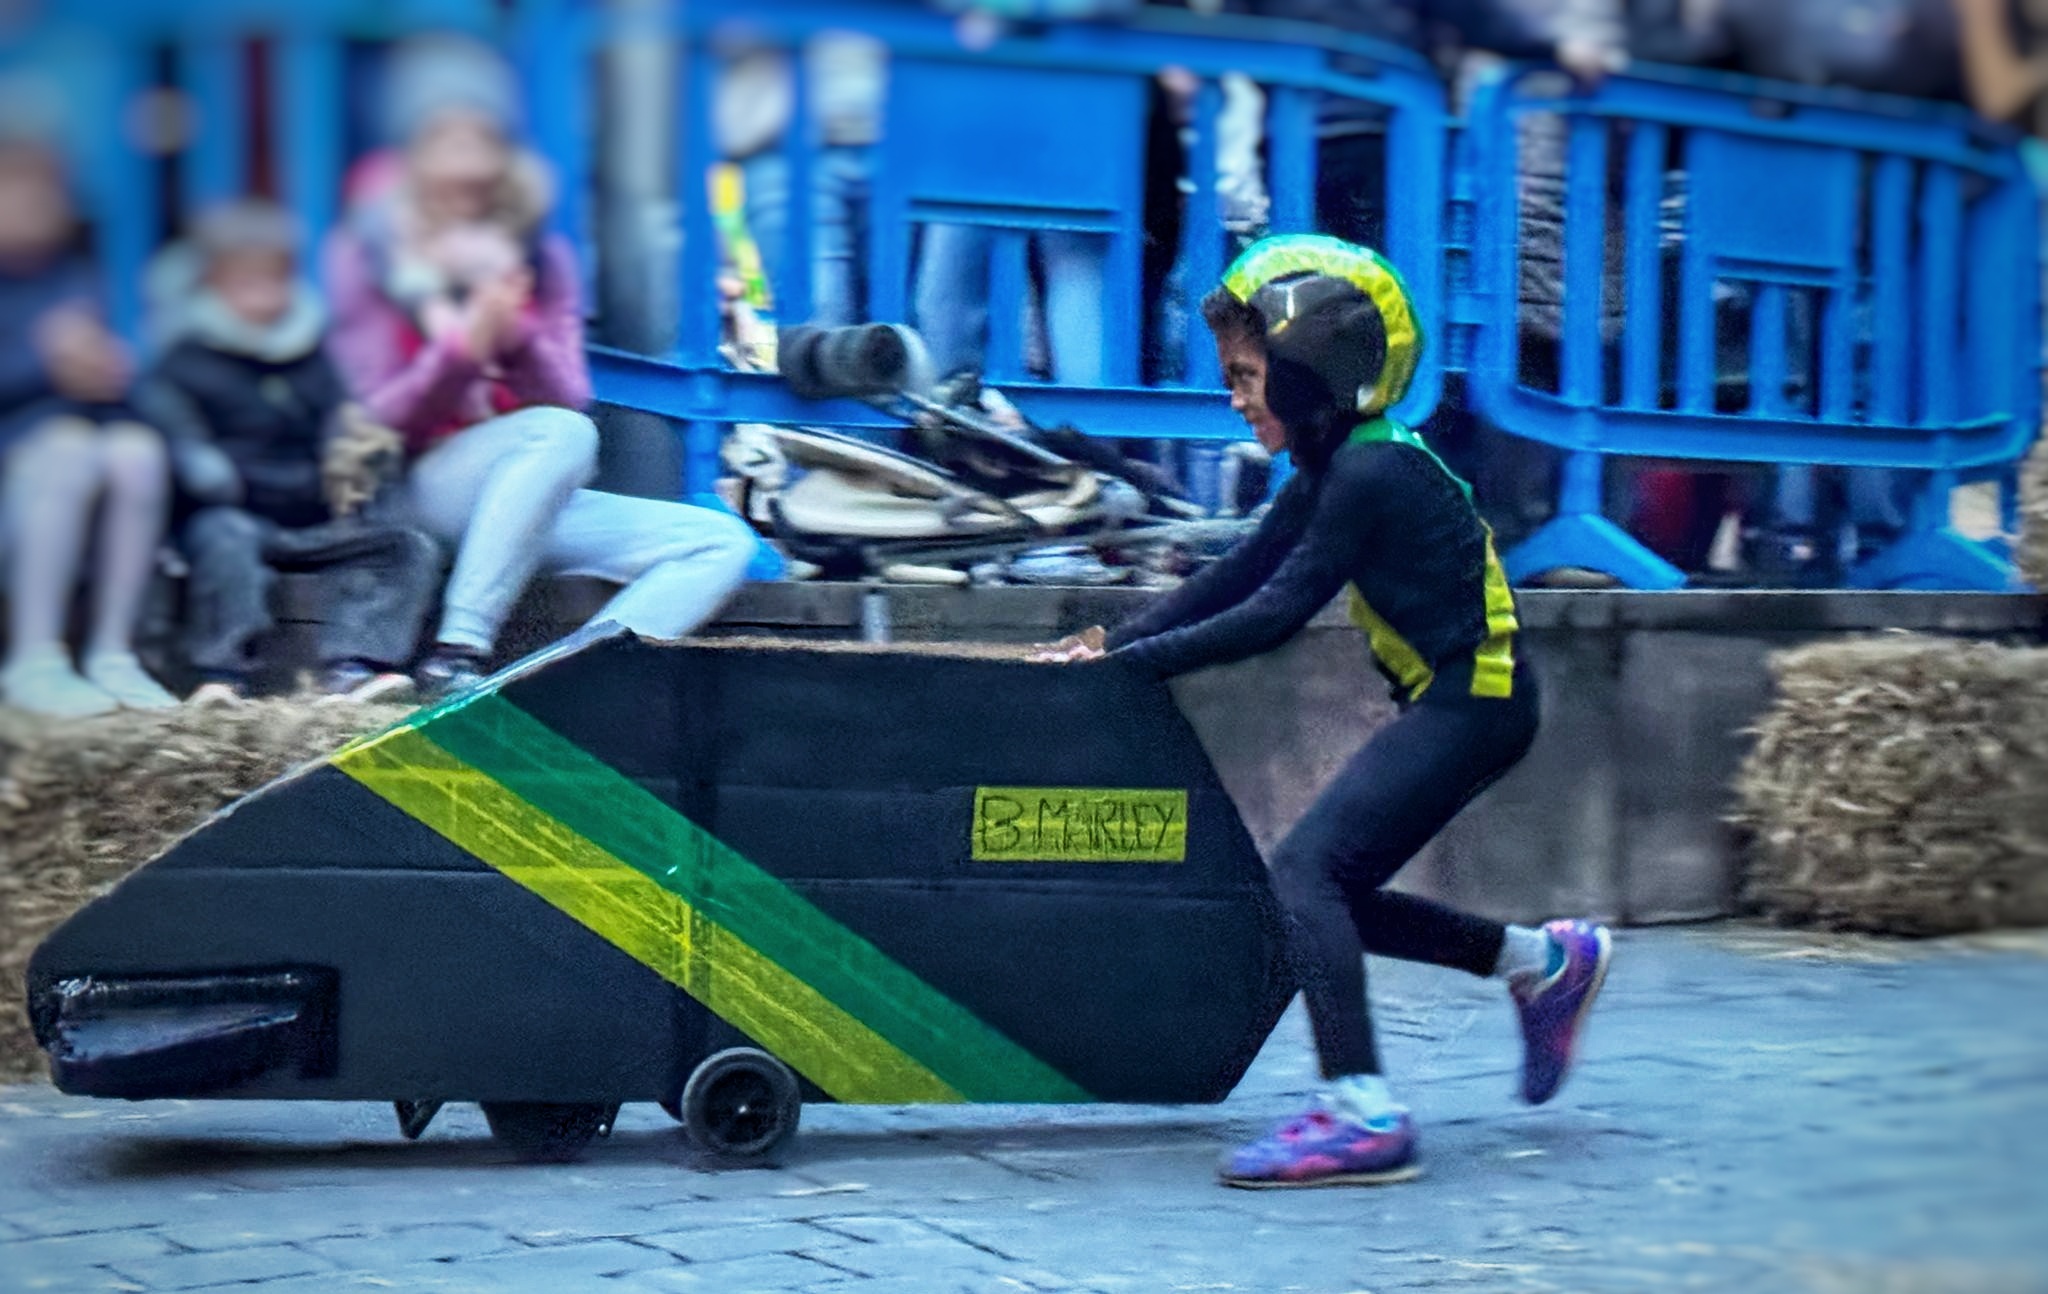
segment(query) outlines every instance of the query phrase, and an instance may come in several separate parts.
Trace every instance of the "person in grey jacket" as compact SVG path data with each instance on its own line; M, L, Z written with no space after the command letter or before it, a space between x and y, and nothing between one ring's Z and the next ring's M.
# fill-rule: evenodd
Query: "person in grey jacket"
M274 624L269 598L280 573L301 573L312 579L319 628L320 688L330 695L367 699L409 689L403 670L415 655L442 576L443 554L430 536L395 521L365 517L365 507L395 475L404 450L397 434L374 425L348 399L340 377L325 352L326 312L311 287L299 278L300 232L289 213L271 203L247 200L215 208L198 223L189 247L167 254L161 335L172 344L137 390L136 403L169 438L180 489L195 510L182 527L181 541L191 567L186 600L187 653L205 681L194 700L231 701L247 694L259 644Z

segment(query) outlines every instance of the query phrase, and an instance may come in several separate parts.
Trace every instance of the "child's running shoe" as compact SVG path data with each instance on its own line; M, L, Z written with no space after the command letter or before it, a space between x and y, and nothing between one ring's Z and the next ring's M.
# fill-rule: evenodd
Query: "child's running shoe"
M1387 1184L1413 1179L1421 1174L1416 1159L1416 1138L1411 1118L1405 1111L1363 1121L1329 1105L1323 1104L1282 1124L1264 1137L1230 1153L1218 1170L1224 1185L1248 1189Z
M1611 956L1612 942L1608 928L1583 921L1552 921L1543 928L1562 953L1562 961L1551 974L1510 984L1525 1044L1520 1097L1531 1105L1550 1101L1562 1085L1570 1069L1581 1028L1603 984Z

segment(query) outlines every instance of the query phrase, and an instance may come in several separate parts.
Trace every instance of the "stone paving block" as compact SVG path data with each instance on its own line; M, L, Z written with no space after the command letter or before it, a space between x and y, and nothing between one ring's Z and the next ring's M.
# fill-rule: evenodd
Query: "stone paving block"
M772 1253L814 1252L868 1248L859 1242L825 1228L799 1222L774 1222L752 1226L695 1229L642 1236L642 1241L693 1263L711 1263Z
M970 1268L951 1269L933 1268L914 1274L896 1275L857 1281L843 1288L846 1294L1035 1294L1036 1288L1020 1280ZM813 1288L830 1292L835 1286L824 1285Z
M131 1259L115 1261L113 1268L154 1290L182 1290L232 1284L249 1284L263 1281L331 1272L331 1265L314 1254L288 1246L275 1245L270 1247L181 1253L151 1260Z
M158 1227L159 1232L179 1247L199 1251L208 1251L252 1248L362 1234L363 1227L355 1221L326 1216L308 1199L288 1211L246 1202L225 1204L215 1209L215 1216L174 1221Z
M585 1243L535 1248L514 1248L465 1260L461 1266L464 1274L502 1273L506 1279L576 1281L628 1272L640 1272L675 1265L679 1260L662 1250L617 1240L601 1240Z
M866 1244L830 1253L830 1260L872 1278L909 1276L927 1270L973 1269L1000 1266L1006 1259L959 1240L934 1235L924 1240L893 1243Z
M434 1263L401 1267L390 1267L378 1272L329 1272L311 1276L264 1282L250 1287L223 1287L232 1294L265 1294L412 1294L505 1294L509 1291L532 1288L551 1289L546 1279L529 1286L500 1272L473 1274L454 1264Z
M803 1290L822 1285L846 1289L847 1294L858 1294L860 1287L850 1276L816 1260L777 1252L717 1263L680 1265L656 1271L636 1273L627 1282L632 1288L652 1291L675 1290L701 1290L729 1294L767 1294L771 1292Z
M816 1216L808 1220L814 1225L857 1240L875 1243L916 1243L932 1239L938 1233L922 1220L893 1215L872 1215L852 1214Z
M178 1253L177 1248L151 1230L139 1229L22 1240L0 1244L0 1270L21 1273L49 1275L83 1272L99 1265L125 1261L151 1261Z
M303 1247L347 1270L377 1270L396 1264L418 1263L469 1258L518 1247L517 1242L502 1232L476 1224L430 1224L355 1237L305 1242Z
M103 1202L48 1204L37 1207L5 1210L6 1222L20 1232L23 1238L51 1237L134 1229L159 1225L171 1216L171 1211L163 1208L110 1207Z

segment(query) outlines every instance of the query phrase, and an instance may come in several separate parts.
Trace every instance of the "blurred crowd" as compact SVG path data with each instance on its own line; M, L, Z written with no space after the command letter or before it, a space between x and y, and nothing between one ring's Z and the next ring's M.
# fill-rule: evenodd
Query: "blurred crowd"
M323 692L364 699L415 687L430 697L476 681L518 596L536 573L590 576L621 587L599 618L656 638L681 637L710 615L742 578L756 540L740 520L722 511L589 490L597 455L576 252L544 224L553 199L545 167L521 146L520 94L509 68L483 44L439 36L398 49L383 93L385 147L360 160L345 180L346 214L315 257L290 213L265 199L236 200L207 211L152 265L147 340L140 354L103 324L60 153L34 111L8 111L0 151L0 447L4 460L6 648L0 700L38 715L71 718L179 703L139 662L133 638L168 535L186 569L181 635L201 703L230 703L247 694L274 616L273 586L282 574L310 576Z
M577 250L549 229L550 171L526 147L517 80L489 47L456 37L422 37L395 50L380 100L382 143L345 176L343 219L316 249L284 208L254 197L205 210L152 265L144 336L134 346L109 329L53 118L30 79L0 86L0 599L7 606L0 701L53 717L180 703L139 661L134 636L169 546L184 572L180 645L199 682L191 700L229 705L252 690L284 575L313 592L322 691L361 698L415 687L431 697L478 678L520 593L538 573L595 576L621 589L600 616L652 637L679 637L710 616L743 577L758 539L727 512L592 490L596 453ZM1590 83L1644 59L1961 102L1987 117L2035 128L2048 86L2043 0L1186 0L1175 9L1292 20L1401 44L1431 59L1457 95L1490 60L1544 58ZM889 59L879 42L850 32L819 36L804 51L806 95L786 52L732 41L714 97L713 138L739 178L729 250L757 249L761 299L783 278L791 202L810 204L812 322L843 325L866 318L862 241ZM1638 473L1617 502L1641 535L1687 570L1702 570L1730 508L1743 510L1786 570L1825 561L1841 534L1868 551L1902 526L1902 483L1877 473L1832 474L1780 472L1738 503L1711 475ZM1195 78L1169 67L1154 88L1145 378L1176 381L1187 373L1184 302L1207 285L1180 283L1177 256ZM1102 383L1101 239L1047 231L1034 238L1025 331L1032 368L1061 383ZM922 231L912 309L941 373L979 369L988 331L990 235L973 226L934 225ZM1316 222L1324 231L1379 245L1385 217L1385 111L1332 94L1319 111ZM1538 127L1520 142L1525 363L1554 352L1561 309L1563 133ZM1475 425L1453 394L1429 431L1473 478L1505 543L1538 522L1552 495L1542 451ZM1246 243L1266 231L1261 87L1240 76L1222 81L1217 185L1230 235ZM956 14L963 40L990 39L1005 23L1119 19L1140 8L1133 0L894 0ZM809 194L794 195L781 148L798 101L808 105L820 144Z

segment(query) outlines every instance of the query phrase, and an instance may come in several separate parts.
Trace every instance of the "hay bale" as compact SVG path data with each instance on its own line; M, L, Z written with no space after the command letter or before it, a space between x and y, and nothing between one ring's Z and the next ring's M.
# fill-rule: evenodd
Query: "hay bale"
M39 940L74 911L232 801L310 759L326 754L353 736L388 724L405 714L405 707L276 699L236 707L125 714L55 727L0 710L0 1000L0 1082L30 1077L43 1071L23 1010L24 968Z
M1738 821L1752 833L1744 897L1763 913L1787 923L1892 934L1929 935L2048 923L2048 651L1908 635L1878 639L1821 644L1779 654L1771 663L1779 694L1738 777Z
M2015 555L2016 562L2024 578L2038 589L2048 589L2048 436L2043 436L2036 444L2022 466L2020 486L2020 533Z

